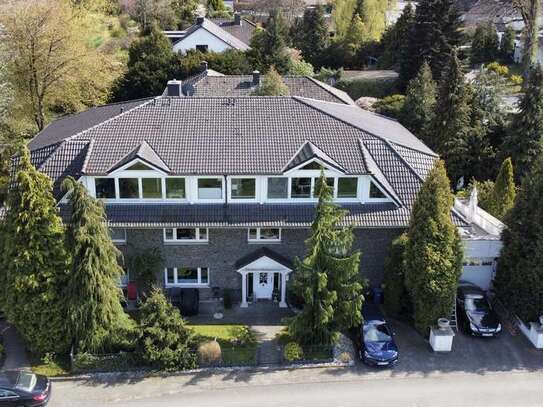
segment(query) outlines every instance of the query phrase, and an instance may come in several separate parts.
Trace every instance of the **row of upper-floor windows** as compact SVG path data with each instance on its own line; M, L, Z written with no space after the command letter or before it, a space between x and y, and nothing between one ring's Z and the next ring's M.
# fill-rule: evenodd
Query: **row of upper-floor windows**
M291 200L316 199L316 188L319 177L309 176L299 176L295 177L230 177L227 181L227 189L223 177L199 177L193 178L183 177L97 177L93 179L94 193L97 198L109 200L179 200L204 201L222 201L226 192L230 201L243 202L261 200L278 201ZM361 177L329 177L325 180L332 189L334 198L340 200L387 199L386 194L370 179L366 197L361 197ZM189 190L193 191L191 195L189 200Z

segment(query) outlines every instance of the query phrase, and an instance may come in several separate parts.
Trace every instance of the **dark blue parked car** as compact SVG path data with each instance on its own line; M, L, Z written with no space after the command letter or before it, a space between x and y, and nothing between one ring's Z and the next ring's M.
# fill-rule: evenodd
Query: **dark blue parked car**
M361 345L360 356L363 362L372 366L392 366L398 362L399 354L398 348L394 340L393 334L384 317L377 306L373 305L364 305L362 312L364 320L361 329Z

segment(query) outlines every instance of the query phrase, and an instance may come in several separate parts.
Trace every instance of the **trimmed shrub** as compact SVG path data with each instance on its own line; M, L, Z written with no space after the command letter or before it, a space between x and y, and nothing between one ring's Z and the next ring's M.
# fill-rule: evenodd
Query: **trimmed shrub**
M199 345L198 349L198 353L200 364L206 366L219 364L221 362L222 358L221 345L216 341L215 340L211 341L205 342Z
M509 79L512 83L512 84L517 85L521 85L523 84L523 80L522 76L518 75L511 75Z
M339 355L338 360L342 363L351 363L353 360L353 356L351 353L347 352L343 352Z
M72 370L77 373L84 372L103 372L124 371L133 369L139 366L140 361L137 355L133 352L118 352L120 353L105 355L95 355L88 353L80 353L75 356L72 363Z
M335 86L336 87L348 93L350 97L356 100L363 96L367 96L381 98L394 94L396 90L396 80L387 78L383 79L343 79L337 82Z
M399 120L401 117L403 111L405 100L405 96L400 94L396 94L387 96L373 104L373 109L374 107L376 113Z
M303 359L304 357L304 353L302 348L298 343L294 342L290 342L284 347L283 351L283 355L284 359L288 362L298 361Z
M247 326L234 326L231 333L234 338L232 342L236 345L240 345L241 346L249 344L255 344L257 340L255 335L253 331Z

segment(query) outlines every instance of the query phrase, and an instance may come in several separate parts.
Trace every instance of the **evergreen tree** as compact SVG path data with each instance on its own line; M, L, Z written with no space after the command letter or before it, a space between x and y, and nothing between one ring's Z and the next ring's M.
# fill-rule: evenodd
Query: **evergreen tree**
M405 276L406 286L413 303L414 320L415 326L419 332L426 334L429 328L441 317L449 317L453 306L458 282L462 269L462 261L463 251L461 241L456 226L452 223L451 212L454 199L443 161L437 161L434 167L427 176L418 194L412 210L405 255L406 269Z
M309 252L305 259L296 263L296 275L292 287L295 292L304 299L305 303L302 312L290 320L288 329L291 335L301 344L329 344L335 340L338 331L345 330L361 323L362 292L363 288L359 278L360 252L350 253L354 238L352 228L338 228L346 213L333 203L333 195L331 187L326 184L326 179L322 173L316 188L319 199L310 237L307 241Z
M465 167L465 156L467 152L467 142L470 130L469 92L465 83L459 60L454 50L448 59L448 66L446 67L439 85L435 114L431 127L431 133L433 138L428 140L431 147L435 149L444 159L451 179L454 184L462 177Z
M210 11L217 12L224 11L225 9L224 1L222 0L207 0L207 6Z
M191 350L194 344L193 335L187 327L177 308L172 307L160 289L155 288L140 309L140 328L141 332L138 344L138 352L144 362L153 367L165 370L174 370L194 368L197 366L197 358Z
M112 88L111 101L120 101L155 96L162 94L168 80L175 78L179 61L178 57L173 53L171 44L164 34L154 27L149 33L133 43L130 47L126 73L117 80Z
M252 95L259 96L285 96L289 94L289 89L273 66L272 66L268 72L264 77L262 83L259 88L254 91Z
M491 193L489 202L485 209L494 216L503 220L505 216L514 205L516 194L516 189L514 181L513 168L511 158L507 158L502 164Z
M25 147L21 152L15 177L15 184L8 196L7 209L1 230L0 247L2 254L0 261L0 305L9 321L15 326L31 350L41 353L52 352L66 352L69 348L64 329L66 308L62 296L62 292L67 276L69 257L64 248L64 232L61 220L57 214L56 201L52 192L52 182L47 175L40 172L31 164L29 150Z
M270 67L274 66L279 73L284 74L288 72L290 60L288 52L286 39L288 32L286 22L280 9L275 8L270 13L265 30L257 30L254 34L251 40L251 48L247 54L254 67L262 72L267 72Z
M498 263L498 267L494 285L498 296L509 310L516 314L525 322L536 321L542 313L543 307L543 250L543 207L540 202L543 195L543 161L539 155L530 172L524 177L513 207L508 214L505 221L507 226L502 233L503 248Z
M476 28L472 42L471 51L471 63L477 63L492 62L497 58L499 50L499 41L496 29L492 22L488 21L489 22L479 23Z
M427 62L424 62L417 76L409 82L402 114L402 123L412 132L426 143L431 144L432 140L429 134L429 128L433 118L436 101L437 86L433 79L430 68Z
M328 33L326 23L324 17L324 8L320 5L314 8L306 8L302 19L300 23L296 25L296 33L297 40L293 42L294 47L301 51L303 59L307 61L318 68L322 66L321 61L325 50L328 44Z
M409 33L408 40L408 48L402 52L402 59L400 65L400 71L399 84L400 88L405 88L411 79L416 76L422 64L425 60L429 63L434 79L439 81L446 65L452 50L461 44L462 37L460 16L456 8L453 0L421 0L416 7L415 21Z
M117 284L124 273L118 262L120 253L111 240L106 221L103 204L89 195L86 188L69 176L63 183L63 188L69 192L69 202L71 214L66 233L66 247L72 255L72 263L71 272L65 288L65 301L68 311L66 323L71 341L78 351L102 351L108 347L115 332L130 328L129 318L121 307L122 293Z
M410 30L414 22L415 12L410 2L404 7L401 15L398 19L395 24L388 28L384 33L381 40L381 44L383 45L383 53L379 59L379 66L383 68L389 68L397 66L401 60L403 52L408 52L409 42L408 44Z
M517 181L522 179L523 176L528 173L532 164L538 156L542 153L543 117L543 71L539 64L532 68L526 84L525 91L519 105L519 112L514 115L509 134L506 139L504 150L512 159L516 174Z
M502 58L507 62L512 62L515 48L515 44L516 34L511 26L507 26L505 31L502 36L500 44L500 53Z

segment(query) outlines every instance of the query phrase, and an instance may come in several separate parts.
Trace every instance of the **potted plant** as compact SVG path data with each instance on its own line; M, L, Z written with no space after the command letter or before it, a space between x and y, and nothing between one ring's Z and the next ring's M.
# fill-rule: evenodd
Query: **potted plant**
M275 302L279 302L279 291L275 289L274 289L272 293L272 300Z

